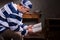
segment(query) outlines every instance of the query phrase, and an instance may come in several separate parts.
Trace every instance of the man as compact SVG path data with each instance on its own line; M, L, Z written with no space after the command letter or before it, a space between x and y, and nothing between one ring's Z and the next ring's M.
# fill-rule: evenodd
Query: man
M15 32L21 32L21 35L24 35L25 36L27 33L30 32L30 30L28 30L28 28L29 26L26 25L22 23L22 15L23 15L23 13L29 12L30 9L32 8L32 3L29 0L22 0L20 4L15 4L15 3L11 2L4 5L0 10L0 34L5 40L9 40L10 38L15 38L14 40L19 40L19 36L17 36L18 38L16 39L16 36L14 35L15 33L14 33L14 30ZM15 37L12 37L12 35L11 34L13 34L13 36L15 36ZM10 30L10 32L6 30ZM9 35L9 33L12 33ZM11 30L13 31L11 32ZM9 36L11 37L9 38ZM13 34L14 33L14 34ZM7 36L8 35L8 36ZM8 38L9 38L9 39Z
M22 23L22 17L23 13L25 13L29 12L29 11L32 7L32 3L28 0L22 0L21 3L17 4L16 4L12 2L8 3L1 8L0 11L0 36L4 38L6 40L11 40L12 37L13 39L14 40L20 40L20 36L18 34L22 33L20 34L23 36L27 35L27 33L35 32L32 30L36 29L33 27L32 29L32 25L29 25L29 26ZM21 33L18 33L19 32ZM9 34L10 33L12 34Z

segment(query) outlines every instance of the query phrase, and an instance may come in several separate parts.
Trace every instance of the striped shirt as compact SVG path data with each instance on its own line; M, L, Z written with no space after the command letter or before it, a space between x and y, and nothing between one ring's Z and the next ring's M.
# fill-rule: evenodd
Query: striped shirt
M6 29L10 29L14 31L20 31L22 35L25 35L29 32L26 30L27 26L28 25L23 24L22 21L22 16L23 14L17 10L16 6L17 5L12 2L11 2L6 4L1 8L0 9L0 33L4 32Z

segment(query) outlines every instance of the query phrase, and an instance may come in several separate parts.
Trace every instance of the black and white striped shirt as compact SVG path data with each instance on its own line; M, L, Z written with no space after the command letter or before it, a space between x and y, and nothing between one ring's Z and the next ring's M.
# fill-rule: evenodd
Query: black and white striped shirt
M17 10L16 6L17 5L12 2L9 3L8 3L1 8L0 9L0 33L4 31L9 28L10 29L14 31L20 31L22 35L27 35L25 34L29 32L26 30L27 26L28 25L23 24L22 21L22 16L23 14Z

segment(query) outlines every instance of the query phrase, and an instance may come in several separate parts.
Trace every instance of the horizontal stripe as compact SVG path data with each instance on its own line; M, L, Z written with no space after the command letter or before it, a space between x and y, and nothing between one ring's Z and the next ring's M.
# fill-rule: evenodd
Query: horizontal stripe
M1 20L0 19L0 24L2 24L4 26L9 27L8 23Z
M16 4L12 2L12 4L15 9L16 11L17 9L17 4Z
M0 31L2 31L6 29L4 27L0 29Z
M28 27L28 25L26 25L25 24L24 29L27 29Z
M16 7L16 5L12 3L9 3L5 5L4 8L7 12L9 14L13 14L11 13L15 14L19 14L19 12ZM9 8L11 6L7 6L11 4L12 4L12 8L13 6L12 10ZM11 10L15 11L15 12L11 12L13 11ZM13 8L14 8L14 9L13 10ZM17 10L15 10L15 9L16 9Z
M8 22L13 22L18 24L20 21L16 19L11 18L7 18Z
M0 20L7 22L7 19L5 19L0 16Z
M10 16L9 15L5 10L3 13L4 14L6 18Z
M20 30L20 26L17 26L19 27L14 30L15 31L19 31Z
M27 6L31 9L32 7L31 3L30 5Z
M3 6L1 9L2 13L1 14L3 13L6 18L10 16L9 15L4 8Z
M6 17L2 15L0 16L4 19L6 19Z
M0 29L0 32L6 31L4 30L7 28L3 27Z
M5 11L4 7L2 7L1 10L3 13Z
M17 23L15 24L22 25L23 24L21 19L21 21L20 21L16 19L11 18L7 18L7 21L10 22Z
M5 26L1 24L0 23L0 27L4 27L8 29L10 29L10 28Z
M9 26L16 26L17 24L13 22L8 22L9 24Z
M10 26L10 29L13 30L17 29L18 27L18 25L14 26Z
M23 29L25 25L26 24L24 24L20 26L22 27Z
M27 30L24 30L20 33L23 35L25 35L26 31Z
M2 11L1 10L0 8L0 16L5 19L6 19L6 18Z
M6 10L8 14L11 14L12 12L8 6L8 4L7 4L5 5L4 6L5 11Z
M1 30L3 27L0 27Z
M12 14L9 15L11 19L12 18L19 20L20 22L22 18L18 16Z
M28 0L23 0L22 4L23 3L24 5L27 1Z
M12 4L14 4L12 2L7 4L9 5L8 6L12 12L13 13L17 13L17 10L14 8Z
M28 30L26 30L26 33L24 35L26 36L28 34Z

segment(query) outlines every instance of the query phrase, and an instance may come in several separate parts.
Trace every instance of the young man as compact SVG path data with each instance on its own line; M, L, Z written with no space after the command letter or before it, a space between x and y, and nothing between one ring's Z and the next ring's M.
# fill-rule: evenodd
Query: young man
M0 34L2 37L5 38L5 40L9 40L10 38L14 38L14 40L21 40L19 39L19 36L16 36L13 33L14 33L14 30L15 32L20 32L21 33L21 35L26 35L28 32L32 32L30 30L27 29L31 26L28 26L22 23L22 15L23 15L23 13L29 12L29 11L32 8L32 3L29 0L22 0L20 4L15 4L15 3L11 2L4 5L0 10ZM10 32L6 30L10 30ZM9 33L11 33L9 36ZM15 36L15 37L12 37L12 36ZM13 34L13 35L11 35L11 34ZM17 39L16 37L18 37ZM11 31L12 30L12 32ZM7 36L8 35L8 36ZM10 36L10 37L9 37ZM9 38L9 39L8 39Z
M15 40L20 40L20 36L18 35L19 33L17 32L20 32L22 36L24 36L28 33L36 32L35 29L37 30L34 25L32 28L32 25L29 25L29 26L22 23L22 19L23 13L25 13L29 12L29 11L32 7L32 3L28 0L22 0L21 3L17 4L16 4L12 2L5 4L0 10L0 37L2 37L6 40L10 40L12 38ZM9 34L10 33L12 34ZM16 36L16 34L17 34L17 35Z

